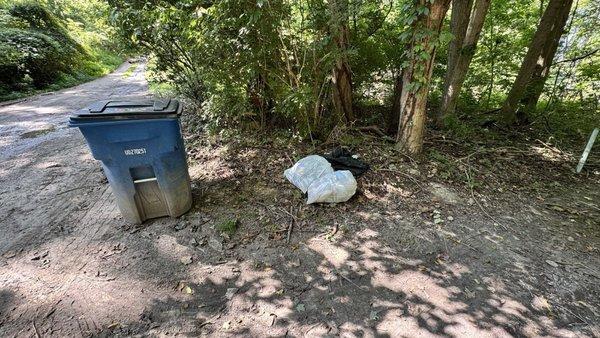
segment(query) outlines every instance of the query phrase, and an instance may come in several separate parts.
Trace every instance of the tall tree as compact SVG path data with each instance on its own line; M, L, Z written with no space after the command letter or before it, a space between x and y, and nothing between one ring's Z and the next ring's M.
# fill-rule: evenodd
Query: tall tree
M459 56L468 27L472 9L472 0L452 0L451 15L450 30L453 37L448 46L448 52L447 69L444 80L444 93L446 90L452 77L452 71L455 66L457 57Z
M333 103L337 118L343 119L346 122L351 122L354 118L352 103L352 74L347 55L349 47L349 34L348 19L349 15L348 8L348 0L329 0L329 6L331 14L330 32L336 48L337 55L334 63L332 77L332 95Z
M486 16L490 5L491 0L476 0L474 7L471 11L471 0L454 0L452 10L451 29L455 37L449 47L448 64L444 84L444 90L441 108L436 116L436 121L438 126L442 126L448 117L454 114L457 100L459 95L475 51L484 22Z
M408 22L410 26L410 36L408 44L408 59L402 71L402 87L399 99L400 113L397 140L397 147L412 154L419 154L422 150L425 125L427 96L434 63L440 30L451 0L414 0L409 3Z
M521 101L523 105L524 113L528 115L534 112L544 87L546 81L550 73L550 68L559 45L560 40L564 32L564 29L569 17L569 10L570 6L563 8L557 19L557 23L554 27L551 33L551 37L549 42L545 44L541 53L541 57L536 64L532 77L525 91L525 93Z
M519 103L525 95L526 89L532 82L536 67L549 68L557 47L552 48L552 43L557 43L556 38L560 39L559 31L561 35L567 19L563 19L565 15L568 17L573 0L550 0L546 8L524 59L521 65L519 72L507 97L501 109L502 119L505 124L514 124L517 120L524 121L525 117L524 113L519 116L517 114Z

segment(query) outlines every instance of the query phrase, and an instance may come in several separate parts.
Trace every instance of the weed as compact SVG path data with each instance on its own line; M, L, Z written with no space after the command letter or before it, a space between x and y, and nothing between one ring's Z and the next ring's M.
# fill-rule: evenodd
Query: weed
M232 237L236 231L237 230L239 221L236 219L228 219L216 225L217 230L223 234L229 237Z

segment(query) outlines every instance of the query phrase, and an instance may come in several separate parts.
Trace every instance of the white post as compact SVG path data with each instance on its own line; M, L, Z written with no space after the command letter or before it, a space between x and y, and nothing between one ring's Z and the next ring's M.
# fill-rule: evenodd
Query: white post
M584 151L577 167L576 172L580 173L588 157L592 147L598 135L600 129L596 128L595 128L592 133Z

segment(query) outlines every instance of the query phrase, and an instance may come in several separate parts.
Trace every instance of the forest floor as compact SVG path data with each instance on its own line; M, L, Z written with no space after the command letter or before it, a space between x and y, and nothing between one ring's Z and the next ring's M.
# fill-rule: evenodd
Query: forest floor
M516 336L600 336L600 172L597 158L579 175L574 174L575 156L539 140L518 137L492 143L456 141L434 133L426 145L426 157L418 161L395 152L393 145L376 136L354 132L352 149L373 168L358 179L359 191L349 202L336 205L307 205L297 189L285 180L282 171L307 154L329 152L339 139L315 149L286 137L206 136L191 115L183 118L194 198L194 208L180 219L159 218L134 227L121 219L99 163L93 160L79 130L66 128L68 112L100 98L148 94L141 64L129 75L124 64L116 73L80 86L0 107L0 336L128 336L132 335L295 336L453 336L457 337Z

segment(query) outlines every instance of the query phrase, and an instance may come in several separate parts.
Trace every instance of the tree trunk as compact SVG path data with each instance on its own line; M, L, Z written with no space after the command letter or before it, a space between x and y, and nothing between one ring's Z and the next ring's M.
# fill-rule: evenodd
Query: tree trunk
M450 27L454 39L449 42L447 69L453 69L455 65L456 60L459 55L469 24L469 20L471 13L473 1L471 0L452 0L452 7Z
M448 53L447 68L444 80L443 92L447 93L457 60L460 55L464 40L469 24L470 15L472 8L472 0L452 0L451 19L450 28L453 38L450 42L448 48ZM440 128L442 125L443 113L439 111L435 116L436 123Z
M444 122L449 116L453 115L456 107L456 103L458 98L472 59L474 55L481 31L488 11L490 6L491 0L476 0L476 2L468 24L468 28L463 39L452 68L447 68L444 92L442 99L442 105L437 119L438 126L443 126Z
M400 115L397 139L397 145L399 149L404 150L412 154L419 154L422 150L425 125L427 96L435 57L437 41L444 17L450 5L450 0L419 0L414 2L420 7L427 7L428 15L421 14L411 25L414 32L409 47L410 53L408 66L403 70L402 87L400 98Z
M570 5L562 8L562 12L560 13L555 26L553 30L551 39L544 47L541 54L542 56L536 65L530 81L525 91L524 97L521 102L524 106L524 113L529 114L534 113L546 81L550 73L550 68L559 45L560 40L564 32L564 29L570 14Z
M330 0L329 5L331 13L331 33L338 55L337 60L335 61L332 73L332 99L337 118L347 123L353 121L354 117L352 103L352 96L353 92L352 85L352 75L347 56L349 45L348 10L348 0Z
M401 105L400 99L402 90L403 72L399 71L395 78L394 88L393 95L393 99L391 110L388 116L388 120L386 122L386 130L387 134L391 135L395 135L398 129L398 125L399 121Z
M561 32L565 25L561 23L562 14L564 11L569 12L573 0L550 0L542 17L539 25L520 68L519 72L507 97L501 109L502 118L504 123L509 125L517 122L517 111L519 103L525 94L525 90L531 81L537 64L550 64L553 60L546 60L547 55L543 55L545 46L553 41L553 32L560 27Z

